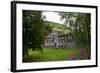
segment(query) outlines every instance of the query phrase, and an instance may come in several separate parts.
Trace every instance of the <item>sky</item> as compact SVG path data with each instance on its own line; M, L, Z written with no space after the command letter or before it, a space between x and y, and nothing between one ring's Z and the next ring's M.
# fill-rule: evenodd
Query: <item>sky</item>
M60 20L60 15L58 13L54 12L43 12L42 16L43 15L44 16L45 14L46 19L45 20L54 22L63 24L65 22Z

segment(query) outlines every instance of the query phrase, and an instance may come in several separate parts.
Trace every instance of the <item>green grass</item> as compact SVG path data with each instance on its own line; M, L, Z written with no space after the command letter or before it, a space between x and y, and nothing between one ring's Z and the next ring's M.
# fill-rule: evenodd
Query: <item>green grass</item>
M28 53L29 51L29 55L27 59L27 62L39 62L52 61L60 61L71 60L71 57L74 57L79 60L80 58L80 54L79 50L75 49L69 49L71 48L67 49L55 49L51 48L53 49L48 48L50 49L45 48L44 47L43 52L39 51L35 51L29 50Z

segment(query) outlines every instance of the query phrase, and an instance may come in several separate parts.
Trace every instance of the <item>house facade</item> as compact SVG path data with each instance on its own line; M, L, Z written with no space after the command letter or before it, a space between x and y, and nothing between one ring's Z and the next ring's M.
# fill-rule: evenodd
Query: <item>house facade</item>
M46 48L75 48L75 43L73 37L71 33L64 34L62 35L57 31L52 31L49 35L45 37L45 41L44 46Z

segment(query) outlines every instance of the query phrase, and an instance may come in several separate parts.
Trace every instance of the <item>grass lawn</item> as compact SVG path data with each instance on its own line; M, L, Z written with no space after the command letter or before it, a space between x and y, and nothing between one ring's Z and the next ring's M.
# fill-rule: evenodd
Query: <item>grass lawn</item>
M80 55L80 51L77 49L70 49L72 48L66 49L55 49L51 48L53 49L48 48L44 48L43 51L43 52L38 51L34 51L30 50L28 51L29 53L29 55L26 62L38 62L51 61L58 61L71 60L77 60L81 59Z

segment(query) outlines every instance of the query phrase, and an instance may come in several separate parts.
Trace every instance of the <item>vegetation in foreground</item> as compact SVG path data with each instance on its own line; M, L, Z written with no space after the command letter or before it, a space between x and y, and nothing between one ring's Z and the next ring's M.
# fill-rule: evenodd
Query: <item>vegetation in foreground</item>
M49 48L50 49L45 48L43 51L43 52L37 50L33 51L32 50L32 49L29 50L28 53L29 51L29 56L25 58L23 62L39 62L52 61L60 61L73 60L83 60L86 59L84 60L88 59L87 56L87 54L85 50L81 49L82 50L78 49L78 50L74 48L72 50L71 48L67 49L57 49L51 48L53 49Z

